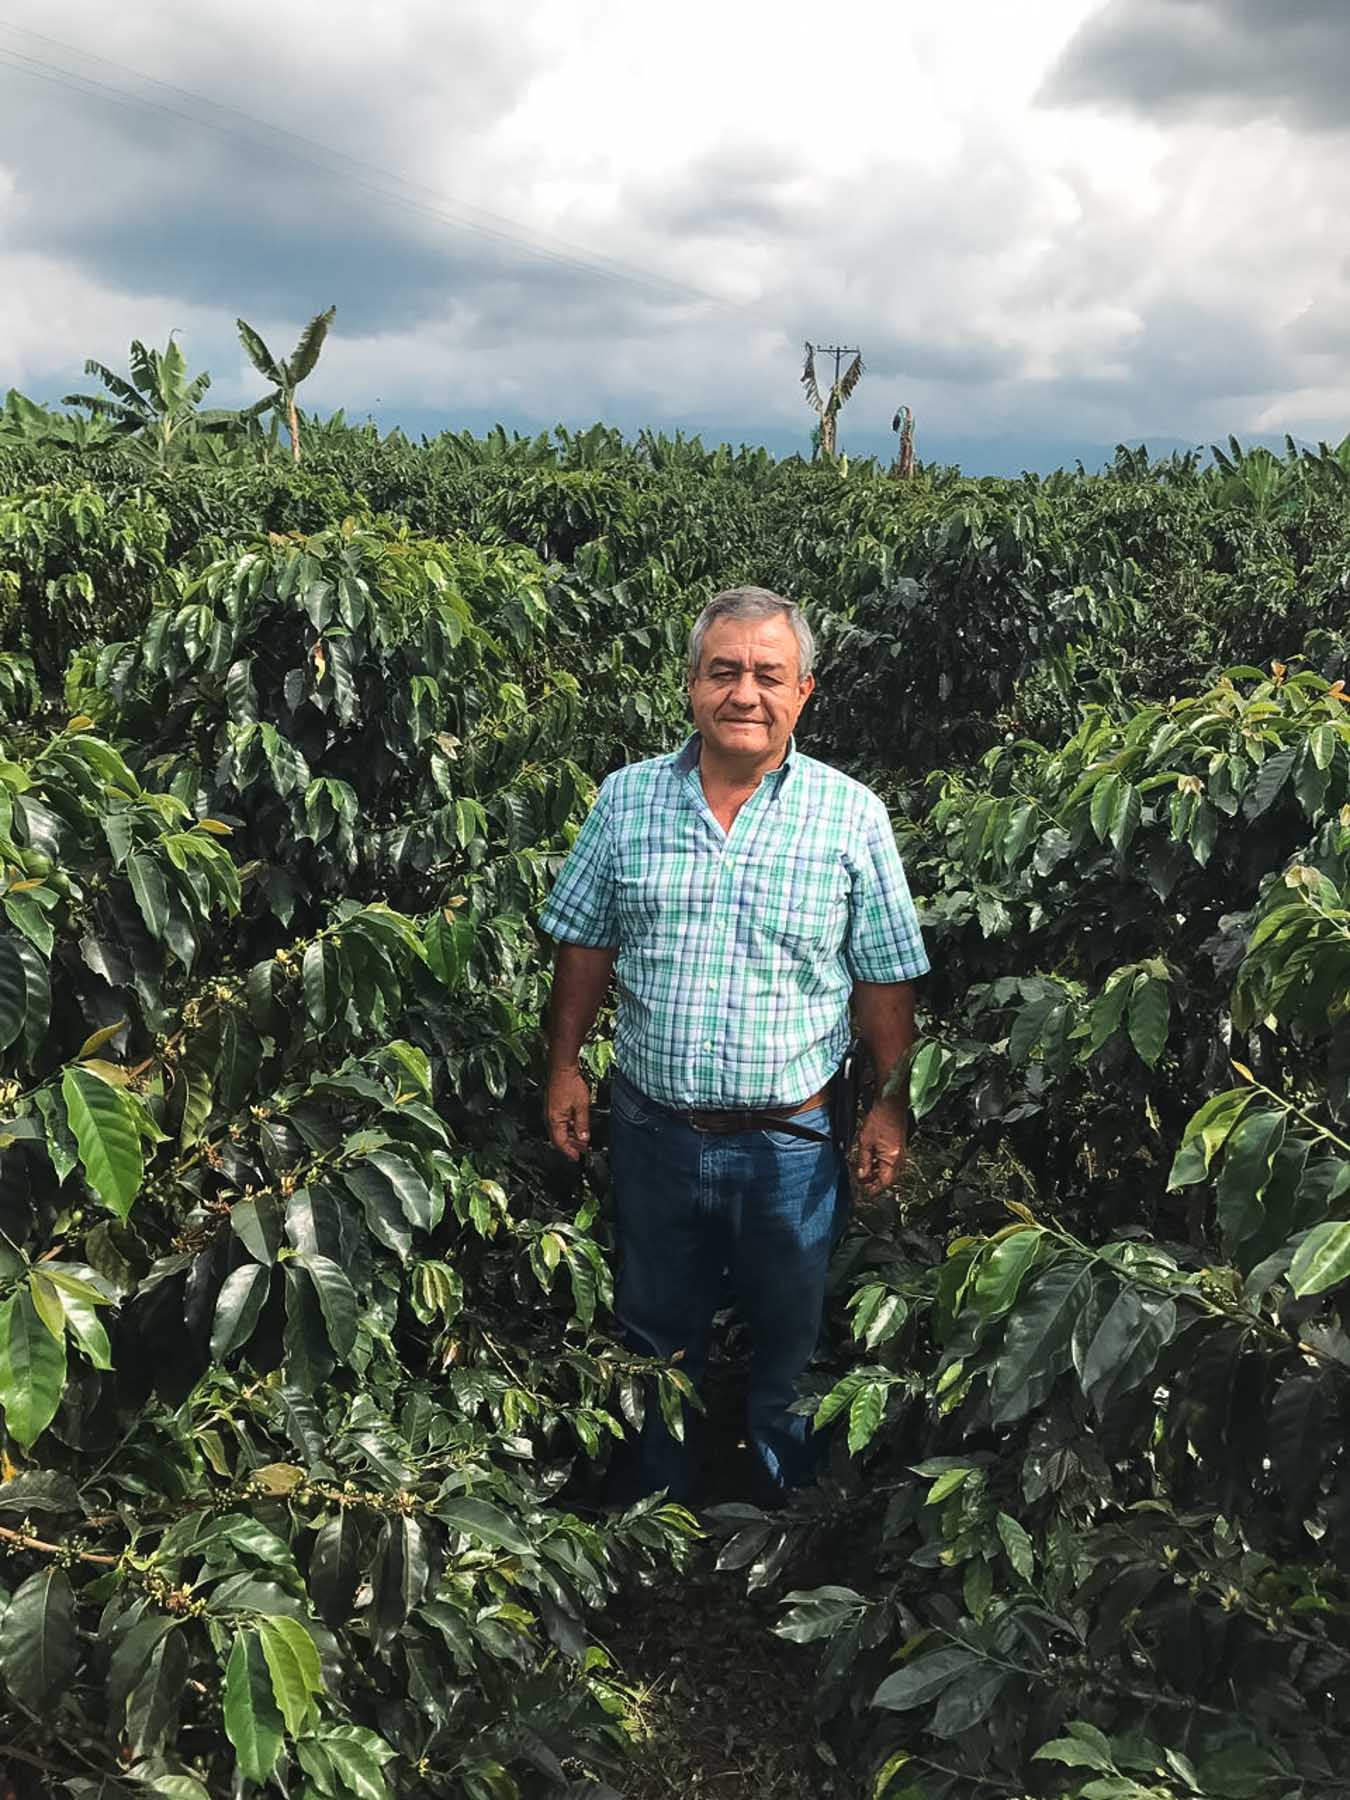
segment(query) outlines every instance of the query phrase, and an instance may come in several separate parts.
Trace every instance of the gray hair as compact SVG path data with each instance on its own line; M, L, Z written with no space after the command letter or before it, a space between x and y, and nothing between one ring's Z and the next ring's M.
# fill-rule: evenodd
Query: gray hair
M688 674L691 681L698 673L703 646L709 628L720 619L759 620L781 615L787 619L797 643L799 659L799 680L812 673L815 653L815 639L811 627L795 603L765 588L753 586L742 586L720 592L705 606L691 629L688 648Z

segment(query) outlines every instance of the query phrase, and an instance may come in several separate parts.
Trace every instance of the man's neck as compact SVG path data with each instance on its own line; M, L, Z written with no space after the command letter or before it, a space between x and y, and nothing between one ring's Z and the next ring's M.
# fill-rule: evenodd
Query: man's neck
M698 768L705 799L715 818L726 833L730 831L741 808L750 800L765 775L780 767L786 759L786 751L775 760L764 759L754 762L719 757L710 751L706 743L701 741Z
M711 786L724 793L747 795L755 790L765 775L781 767L786 759L785 751L769 757L755 760L723 757L711 750L706 742L701 740L698 767L705 790Z

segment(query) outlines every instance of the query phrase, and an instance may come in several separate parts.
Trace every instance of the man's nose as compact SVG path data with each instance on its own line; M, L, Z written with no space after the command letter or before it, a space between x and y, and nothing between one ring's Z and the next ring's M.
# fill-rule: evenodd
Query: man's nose
M752 706L758 703L758 695L752 673L746 669L738 676L732 691L732 698L738 705Z

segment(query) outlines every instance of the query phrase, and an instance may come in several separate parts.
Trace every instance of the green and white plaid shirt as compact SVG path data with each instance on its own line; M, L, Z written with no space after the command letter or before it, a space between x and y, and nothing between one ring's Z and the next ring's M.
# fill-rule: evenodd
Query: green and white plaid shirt
M700 740L697 734L678 752L627 766L606 778L540 917L542 929L557 940L617 950L618 1009L615 1054L623 1074L655 1101L677 1108L737 1108L790 1104L814 1094L837 1071L850 1037L849 998L853 982L894 983L919 977L930 967L890 822L881 801L860 783L790 746L783 766L766 775L725 833L707 804L698 770Z

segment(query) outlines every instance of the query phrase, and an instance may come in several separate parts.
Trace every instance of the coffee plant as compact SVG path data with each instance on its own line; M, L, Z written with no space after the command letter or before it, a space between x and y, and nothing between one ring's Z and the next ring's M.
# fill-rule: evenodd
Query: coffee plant
M777 1631L818 1653L819 1791L900 1800L1036 1795L1051 1800L1329 1800L1350 1790L1346 1405L1350 1387L1350 720L1344 691L1350 452L1224 453L1003 483L920 467L913 477L608 430L426 441L304 417L302 471L267 441L179 432L173 458L138 457L11 396L0 440L0 1654L6 1780L17 1795L590 1797L623 1795L630 1744L623 1677L604 1649L606 1610L700 1554L695 1519L658 1498L613 1516L594 1503L608 1451L655 1405L675 1420L689 1384L614 1340L603 1156L579 1180L541 1145L538 1072L548 961L532 919L604 773L681 741L684 631L716 587L754 580L801 599L820 630L822 688L802 724L809 746L873 782L893 805L934 960L908 1083L918 1129L899 1209L858 1217L840 1254L828 1342L800 1403L830 1446L823 1482L782 1515L730 1503L705 1520L727 1581L776 1598ZM803 1547L830 1560L825 1585L797 1583Z

